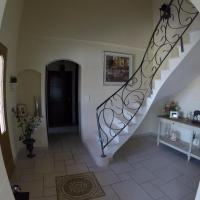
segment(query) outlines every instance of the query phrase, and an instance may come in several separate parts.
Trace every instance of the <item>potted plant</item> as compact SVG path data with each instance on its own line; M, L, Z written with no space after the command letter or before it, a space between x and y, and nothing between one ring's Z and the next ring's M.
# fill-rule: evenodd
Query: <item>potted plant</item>
M37 128L38 128L41 123L41 117L39 116L34 116L24 115L24 114L21 116L18 111L18 109L17 108L17 112L14 108L13 111L14 112L17 119L18 127L21 128L21 132L22 131L19 137L19 141L21 141L26 145L26 149L27 149L29 153L28 153L27 157L32 158L36 155L34 154L33 153L33 148L34 148L33 144L35 143L35 139L32 138L32 135L36 129Z
M180 111L180 107L177 102L172 101L167 103L164 105L164 113L168 116L170 116L170 111Z
M17 83L17 77L15 76L11 76L10 79L10 83Z

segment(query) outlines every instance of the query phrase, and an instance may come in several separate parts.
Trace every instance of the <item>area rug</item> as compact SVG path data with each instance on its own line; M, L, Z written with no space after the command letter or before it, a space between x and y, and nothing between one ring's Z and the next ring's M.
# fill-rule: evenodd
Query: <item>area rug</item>
M100 197L105 196L105 194L97 180L94 174L95 173L89 172L87 173L83 173L79 174L69 175L64 176L56 177L56 184L57 196L58 200L87 200L94 199Z

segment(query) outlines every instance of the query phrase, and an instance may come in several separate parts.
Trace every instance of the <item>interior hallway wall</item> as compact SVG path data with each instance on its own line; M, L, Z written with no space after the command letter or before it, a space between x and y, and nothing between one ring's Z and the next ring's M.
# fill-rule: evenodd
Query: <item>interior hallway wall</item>
M39 71L42 75L42 114L44 117L41 132L36 134L39 138L39 145L45 145L41 142L46 140L45 132L46 128L45 109L45 76L45 66L53 61L61 59L74 61L80 65L80 84L79 112L80 116L81 132L83 138L96 137L97 130L96 115L96 107L121 86L107 86L103 85L103 75L104 51L110 51L134 54L134 62L133 70L137 69L140 63L149 38L152 31L152 18L151 1L143 1L139 0L133 1L128 0L122 1L102 1L100 2L89 0L87 2L66 0L59 0L59 3L51 2L46 0L42 1L36 0L30 0L25 3L21 30L19 54L18 71L26 69L33 69ZM37 15L35 12L37 7Z

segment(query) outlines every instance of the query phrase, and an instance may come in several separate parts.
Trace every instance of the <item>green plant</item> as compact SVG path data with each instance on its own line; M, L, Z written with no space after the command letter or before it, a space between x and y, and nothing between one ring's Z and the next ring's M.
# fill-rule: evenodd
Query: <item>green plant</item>
M17 77L15 76L11 76L10 79L10 83L17 83Z
M20 127L22 131L22 132L19 137L20 142L22 140L30 139L36 128L37 129L41 123L41 117L39 116L33 116L19 117L19 116L14 108L12 110L16 117L19 129Z
M170 111L180 111L180 107L177 102L172 101L167 103L164 105L164 113L169 114Z

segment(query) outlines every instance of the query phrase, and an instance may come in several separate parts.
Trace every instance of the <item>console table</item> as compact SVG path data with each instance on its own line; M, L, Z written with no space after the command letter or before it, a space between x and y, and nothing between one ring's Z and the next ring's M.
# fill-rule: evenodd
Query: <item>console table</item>
M187 155L188 161L190 161L191 157L196 159L200 160L200 146L194 145L193 143L196 138L199 138L200 134L200 124L196 123L194 123L190 120L187 120L183 118L177 119L172 119L167 116L158 116L159 120L159 124L157 138L157 145L159 145L161 143L178 151L183 153L183 154ZM182 128L189 131L189 139L187 142L183 141L178 138L177 139L176 141L172 141L169 136L169 132L165 130L167 130L166 126L171 127L168 129L173 130L177 130L181 127Z

